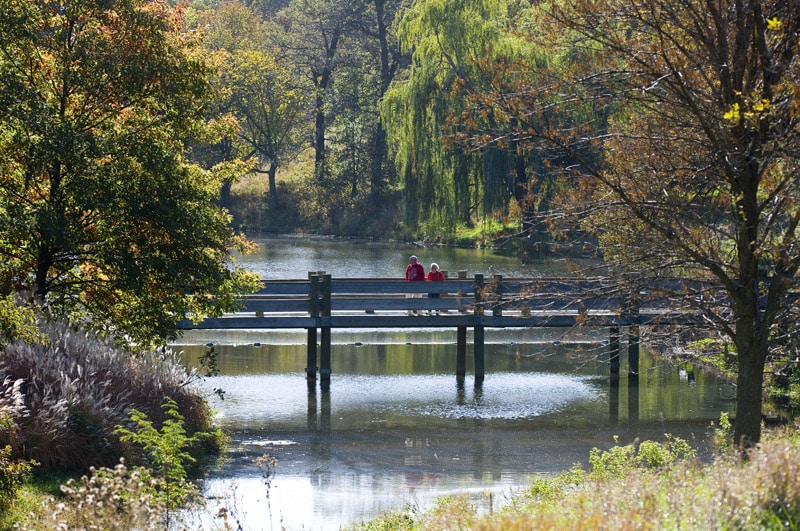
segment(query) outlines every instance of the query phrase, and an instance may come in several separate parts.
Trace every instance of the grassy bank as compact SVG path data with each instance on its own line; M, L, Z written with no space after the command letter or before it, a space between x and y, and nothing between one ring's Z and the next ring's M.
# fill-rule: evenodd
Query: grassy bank
M211 409L195 384L200 376L187 370L171 351L139 352L121 350L114 343L75 326L59 322L41 322L38 342L15 341L5 346L0 357L0 377L4 383L0 396L0 529L52 529L162 529L168 515L199 496L199 490L190 478L201 473L205 461L217 457L225 444L225 435L213 426Z
M635 446L616 447L606 452L594 451L590 457L591 468L586 471L578 467L559 475L539 478L501 510L482 514L463 497L443 499L434 509L424 512L411 509L386 514L379 518L353 527L359 531L420 530L606 530L757 530L800 529L800 432L796 426L767 432L762 444L743 457L729 448L723 448L712 463L700 463L682 441L673 439L662 446L648 441Z

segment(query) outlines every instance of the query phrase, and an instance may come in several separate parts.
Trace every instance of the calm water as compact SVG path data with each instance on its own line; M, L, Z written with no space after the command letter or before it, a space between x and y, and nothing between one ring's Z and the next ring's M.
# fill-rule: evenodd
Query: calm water
M440 496L466 494L482 510L501 505L536 474L563 471L578 462L586 464L591 447L612 447L615 436L624 444L639 439L663 440L666 433L682 437L703 448L706 444L709 424L733 408L733 389L706 373L688 373L672 363L643 354L640 377L609 381L605 330L587 329L577 331L508 329L486 331L486 379L479 389L473 385L469 351L466 383L459 388L455 379L456 331L423 329L407 331L379 330L333 331L331 391L307 387L303 371L305 363L305 333L292 331L193 331L175 348L183 351L187 363L194 366L210 342L219 354L220 375L202 382L219 414L219 423L233 434L228 462L213 472L205 485L211 512L226 506L246 529L338 529L392 510L411 506L426 510ZM417 254L426 266L436 260L443 269L505 274L564 274L568 265L559 262L527 266L482 250L426 249L383 244L283 238L263 241L259 256L243 257L240 263L261 273L264 278L304 278L308 271L328 271L334 276L400 276L411 253ZM277 459L275 472L265 479L255 459L266 454ZM222 521L208 516L205 528L221 528ZM213 393L222 390L224 401Z

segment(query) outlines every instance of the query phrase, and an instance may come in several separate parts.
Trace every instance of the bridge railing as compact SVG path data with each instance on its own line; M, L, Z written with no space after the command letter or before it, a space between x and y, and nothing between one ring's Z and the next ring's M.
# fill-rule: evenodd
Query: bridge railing
M627 327L629 374L638 374L639 326L643 324L683 324L696 322L697 315L690 312L677 295L703 296L714 291L702 283L677 279L661 279L655 285L634 288L608 278L504 278L500 275L485 276L477 273L473 278L448 279L443 282L410 282L400 278L354 278L332 279L330 275L313 273L305 280L266 280L259 291L243 298L241 311L215 319L209 318L197 323L187 319L178 324L179 329L248 329L305 328L308 334L306 375L310 386L319 372L323 383L331 381L331 330L336 329L424 327L452 328L457 330L456 376L459 382L463 382L468 328L473 330L475 382L478 386L484 377L484 329L510 327L567 327L583 325L609 328L609 365L611 374L618 374L620 366L620 327Z
M355 313L375 314L413 311L418 312L475 314L496 316L511 315L522 317L539 314L575 314L579 315L602 314L624 315L663 314L677 305L660 291L638 291L634 293L607 278L503 278L500 274L487 277L478 273L471 279L449 279L443 282L409 282L401 278L352 278L334 279L327 275L310 274L308 280L267 280L259 291L244 298L241 312L259 315L305 314L311 317L341 313ZM676 279L668 288L676 293L682 287Z

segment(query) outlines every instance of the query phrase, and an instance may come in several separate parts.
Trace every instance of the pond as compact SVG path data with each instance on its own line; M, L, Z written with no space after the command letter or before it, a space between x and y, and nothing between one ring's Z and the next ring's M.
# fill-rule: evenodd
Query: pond
M394 509L430 508L438 497L465 494L482 510L499 507L537 474L565 471L576 463L587 464L590 450L647 439L663 441L667 433L690 441L695 447L708 448L709 426L722 412L733 413L733 387L711 374L691 371L653 353L643 352L639 378L628 377L623 367L620 379L609 378L607 329L486 329L486 376L482 386L474 386L469 354L466 381L460 386L455 378L456 330L357 330L332 332L332 378L329 392L305 383L306 334L289 330L191 331L174 347L193 368L211 343L218 356L220 375L201 382L219 416L217 422L232 434L231 448L225 463L211 472L204 486L210 509L203 526L220 529L222 521L210 515L223 506L247 529L338 529ZM260 254L240 258L240 263L267 278L304 278L308 271L327 271L335 277L401 276L409 254L415 253L426 266L437 260L443 269L510 275L563 274L570 269L566 262L522 263L484 250L425 248L384 243L274 237L259 241ZM267 477L258 460L266 455L277 460Z

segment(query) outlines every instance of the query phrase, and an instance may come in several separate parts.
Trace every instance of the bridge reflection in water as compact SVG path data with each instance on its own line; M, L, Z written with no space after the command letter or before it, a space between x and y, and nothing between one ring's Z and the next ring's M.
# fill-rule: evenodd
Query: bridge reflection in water
M334 329L425 328L449 328L457 330L456 378L459 386L464 386L466 371L467 329L472 328L474 361L474 381L477 389L481 386L485 377L484 335L487 328L553 328L600 327L608 329L609 369L612 381L618 376L620 369L620 335L623 328L627 329L628 374L635 379L639 372L639 332L642 325L683 325L697 322L697 316L686 311L680 301L687 293L700 298L714 288L704 283L679 279L661 280L651 289L633 289L609 278L556 278L504 279L500 274L486 278L481 273L468 280L459 271L459 278L442 282L407 282L403 279L333 279L325 273L309 273L307 280L269 280L258 293L245 297L241 312L198 322L183 320L178 327L185 329L307 329L307 364L305 368L309 389L316 386L317 374L323 391L329 390L331 376L331 334Z

